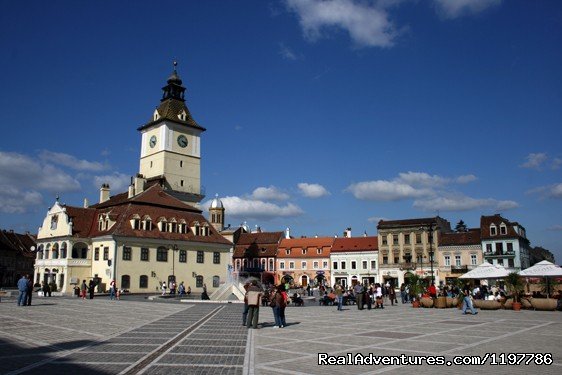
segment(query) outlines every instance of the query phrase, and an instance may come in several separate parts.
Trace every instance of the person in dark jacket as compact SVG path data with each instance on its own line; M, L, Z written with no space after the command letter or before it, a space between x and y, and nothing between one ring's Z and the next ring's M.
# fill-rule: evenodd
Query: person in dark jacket
M93 299L94 297L95 282L92 280L90 280L88 286L89 295L89 299Z
M33 282L30 277L30 275L27 275L27 288L26 301L25 305L30 306L31 306L33 290Z

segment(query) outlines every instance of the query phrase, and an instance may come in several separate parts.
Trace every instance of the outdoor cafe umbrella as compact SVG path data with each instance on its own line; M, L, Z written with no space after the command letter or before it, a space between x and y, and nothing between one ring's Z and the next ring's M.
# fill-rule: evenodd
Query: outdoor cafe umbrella
M562 277L562 267L545 260L544 260L531 267L526 269L519 272L519 275L525 277L545 277L547 284L547 298L549 289L548 287L549 277Z
M474 269L464 274L459 277L461 279L492 279L503 278L508 275L508 271L504 267L496 265L491 264L487 262L485 262L480 265Z

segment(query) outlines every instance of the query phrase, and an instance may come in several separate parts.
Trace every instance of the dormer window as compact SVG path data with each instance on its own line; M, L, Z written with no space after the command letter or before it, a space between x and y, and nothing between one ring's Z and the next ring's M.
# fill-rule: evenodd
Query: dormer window
M500 234L505 235L507 234L507 228L505 224L506 223L501 223L500 228Z
M490 235L492 236L496 236L497 234L497 228L493 223L490 227Z
M187 115L185 111L186 110L182 111L179 115L178 113L178 118L182 121L186 121L187 119Z
M195 221L193 225L193 231L196 237L201 235L201 230L200 225L198 221Z
M161 218L158 223L158 227L161 232L166 232L167 230L167 220L165 218Z
M136 215L133 215L130 221L131 223L132 228L135 230L140 230L141 228L141 220L140 216L135 214Z
M178 229L179 233L185 234L186 232L186 228L187 224L186 224L185 220L181 219L178 225Z
M149 216L145 216L143 219L142 224L143 229L147 231L153 230L152 229L152 221L150 217Z
M209 236L210 234L210 232L208 224L205 222L201 228L201 236Z
M159 119L160 117L160 116L157 110L155 110L153 114L153 120L155 121Z
M302 253L303 255L307 254L307 249L305 248L302 249Z
M322 249L321 248L317 248L317 254L322 254Z
M286 255L290 255L291 254L291 250L290 249L286 249Z
M175 219L173 217L168 225L169 226L169 230L168 231L172 233L176 233L177 231L177 223Z

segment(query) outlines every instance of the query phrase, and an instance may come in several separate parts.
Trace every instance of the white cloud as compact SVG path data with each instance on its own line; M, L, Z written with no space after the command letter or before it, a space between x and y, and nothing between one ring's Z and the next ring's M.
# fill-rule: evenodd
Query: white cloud
M326 31L332 29L342 29L348 33L355 44L362 47L389 47L393 45L397 33L384 8L376 3L354 0L285 0L288 9L298 16L300 25L306 38L313 41L323 37Z
M10 186L25 191L32 191L45 190L49 192L58 193L76 191L80 190L80 183L74 178L63 171L49 164L45 164L39 160L34 160L28 156L17 153L4 152L0 151L0 186Z
M43 199L40 193L33 190L23 191L12 186L0 186L0 212L9 214L18 213L24 213L38 206L42 205Z
M414 172L410 171L406 173L399 173L399 177L398 180L412 186L419 186L432 187L441 186L447 184L450 180L446 178L440 176L434 175L433 176L423 172Z
M438 12L443 18L452 19L467 15L479 13L491 7L500 5L503 0L434 0Z
M299 190L300 190L302 195L309 198L319 198L325 196L330 195L329 191L321 185L317 184L299 183L297 186Z
M520 206L515 202L506 200L502 201L489 198L487 199L477 199L461 195L446 197L445 196L416 200L413 205L416 208L426 211L466 211L476 209L482 209L487 208L501 211L515 208Z
M528 193L541 195L542 198L562 199L562 183L559 183L550 185L546 186L542 186L531 190Z
M39 154L39 158L45 162L49 162L67 167L73 169L81 171L100 171L104 170L109 167L98 162L92 162L78 159L72 155L44 150ZM108 152L106 148L102 153Z
M463 175L456 178L455 181L460 184L464 184L478 180L476 179L478 178L474 175L470 174L471 175Z
M268 187L259 187L254 190L251 196L252 199L257 200L272 200L281 201L286 200L290 198L288 194L284 193L274 186L270 186Z
M548 158L547 154L545 153L529 153L526 158L526 162L520 165L520 167L524 168L533 169L540 169L543 164Z
M108 175L94 176L93 181L95 187L99 189L102 184L107 183L110 185L111 193L112 195L124 192L128 187L130 183L130 176L128 175L117 172Z
M415 198L431 195L433 191L426 189L417 189L408 184L398 181L376 180L378 181L371 181L361 182L348 186L346 190L352 193L357 199L366 200L388 201L392 201L404 199Z
M226 215L238 218L247 219L261 219L265 220L280 217L293 217L302 215L304 213L301 208L291 203L282 206L267 202L234 196L228 196L221 199L225 208ZM203 207L208 207L211 201L210 200L204 204Z
M552 231L562 231L562 225L554 225L547 228L547 230Z
M556 170L560 168L561 165L562 167L562 159L558 158L554 158L551 163L551 168L552 170Z
M279 53L284 59L294 61L299 59L299 57L293 50L281 43L279 46Z

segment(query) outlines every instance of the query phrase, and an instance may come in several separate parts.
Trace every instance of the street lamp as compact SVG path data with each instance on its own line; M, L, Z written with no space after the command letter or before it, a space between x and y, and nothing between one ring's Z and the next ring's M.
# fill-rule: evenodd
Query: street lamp
M429 225L428 232L429 250L430 268L431 278L431 282L433 285L435 280L434 277L434 272L433 268L434 258L434 253L432 245L433 243L433 230L436 229L436 223L432 221ZM420 230L422 230L426 229L426 227L421 227ZM422 273L423 271L423 265L422 267Z
M178 250L178 247L175 243L172 247L173 253L172 252L173 267L172 274L174 284L176 282L175 273L175 254Z

